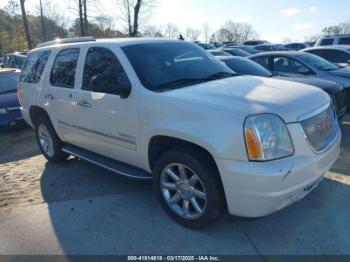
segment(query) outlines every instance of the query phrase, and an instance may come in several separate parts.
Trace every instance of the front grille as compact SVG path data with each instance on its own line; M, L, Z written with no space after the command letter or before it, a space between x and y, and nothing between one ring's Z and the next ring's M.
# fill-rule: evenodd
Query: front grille
M325 150L333 143L339 132L339 127L337 118L331 105L324 110L300 121L303 130L310 145L315 152L322 152Z

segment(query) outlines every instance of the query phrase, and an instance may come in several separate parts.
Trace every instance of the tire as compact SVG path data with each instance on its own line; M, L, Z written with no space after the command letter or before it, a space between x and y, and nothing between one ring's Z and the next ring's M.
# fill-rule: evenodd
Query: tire
M166 211L175 221L184 226L193 229L198 229L206 227L219 220L224 212L224 196L222 186L218 180L219 176L218 172L205 155L199 150L194 149L190 147L179 147L166 152L160 156L155 163L153 170L153 181L154 187L157 197ZM169 169L178 174L177 178L181 177L180 169L185 170L185 179L175 181L169 174ZM200 209L196 209L195 206L200 207ZM193 196L196 200L194 203ZM201 208L202 212L198 212Z
M36 121L35 130L38 145L42 153L48 161L56 163L61 162L67 159L70 156L61 150L62 146L62 142L57 135L50 121L47 117L41 117Z

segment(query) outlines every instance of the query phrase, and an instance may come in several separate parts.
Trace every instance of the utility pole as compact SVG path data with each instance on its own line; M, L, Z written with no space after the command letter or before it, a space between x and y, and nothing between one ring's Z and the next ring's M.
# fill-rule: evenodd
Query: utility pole
M88 27L87 12L87 0L83 0L84 16L84 24L85 26L84 31L85 29L85 34L88 35Z
M42 40L43 42L47 41L46 32L44 18L43 11L42 0L40 0L40 12L41 20L42 36Z
M81 36L85 36L85 28L84 24L83 11L83 5L82 1L84 0L80 0L78 1L79 9L79 16L80 28Z

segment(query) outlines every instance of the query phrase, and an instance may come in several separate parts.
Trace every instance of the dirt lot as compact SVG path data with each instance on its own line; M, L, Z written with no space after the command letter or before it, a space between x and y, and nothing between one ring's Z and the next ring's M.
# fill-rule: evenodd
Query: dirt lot
M148 252L159 250L178 253L194 250L198 252L230 254L235 252L267 254L283 252L299 253L306 252L319 254L350 254L350 225L349 221L350 209L349 205L350 193L350 115L343 120L343 136L341 156L321 184L307 198L292 206L275 214L259 220L250 220L228 217L216 226L202 233L211 239L202 249L199 247L186 249L181 243L188 241L196 246L198 234L180 227L167 218L153 196L150 182L137 182L128 180L74 158L62 164L50 164L42 157L37 147L33 131L28 128L20 130L0 131L0 229L9 227L9 217L20 210L31 213L45 205L49 211L48 222L54 228L53 233L61 249L33 247L22 252L37 253L67 253L82 254L91 252L112 254L124 252ZM87 210L97 210L110 201L114 201L113 205L121 207L105 215L115 220L114 229L120 232L126 229L119 228L119 224L124 222L124 227L142 231L150 237L141 241L136 234L128 232L128 237L119 243L119 250L99 246L82 248L86 235L93 230L89 227L79 228L83 225L93 223L82 214L76 213L75 219L81 219L70 228L69 232L65 232L67 222L56 211L61 208L57 203L66 203L62 212L76 212L83 203ZM163 236L165 232L154 230L161 216L161 223L165 228L173 227L178 231L169 243L162 243L162 249L153 250L148 240L160 241L156 236ZM0 231L1 239L9 245L4 245L0 252L15 252L26 249L22 246L9 250L16 243L10 233L4 234ZM234 246L243 242L233 236L238 234L235 230L239 231L250 248L235 250ZM147 213L142 216L143 225L131 225L140 214L136 214L140 208ZM83 232L79 237L70 234L77 228ZM148 243L148 249L141 248L140 243ZM108 228L98 230L102 231L108 235ZM281 230L289 234L281 236ZM180 242L182 234L185 240ZM125 226L130 218L130 224ZM104 237L98 241L105 241ZM222 246L226 238L226 245ZM234 235L228 238L227 234ZM157 214L158 218L153 218ZM330 243L326 248L326 243Z

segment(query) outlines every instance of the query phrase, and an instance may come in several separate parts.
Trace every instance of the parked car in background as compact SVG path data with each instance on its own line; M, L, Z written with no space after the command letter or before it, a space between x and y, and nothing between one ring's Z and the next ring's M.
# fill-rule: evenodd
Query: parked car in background
M233 56L247 57L251 55L251 54L241 49L237 48L224 48L226 47L220 49L220 50L228 53L232 55Z
M323 80L313 77L298 77L282 76L276 75L272 73L268 70L259 64L247 58L230 56L232 57L218 57L220 61L224 62L227 66L235 72L240 75L249 75L265 77L272 77L278 79L286 80L310 85L315 86L320 88L329 94L335 106L338 118L343 117L347 110L347 95L344 89L341 85L329 81Z
M212 49L213 50L208 50L208 52L214 56L232 56L231 54L222 50L218 50Z
M215 46L217 48L223 47L225 45L223 43L219 42L212 42L208 44Z
M27 56L17 53L12 53L14 54L9 54L5 55L3 63L3 67L6 68L12 68L21 69L23 65L24 61L26 57Z
M263 52L280 51L288 51L288 50L284 45L280 44L263 44L253 47L259 52Z
M315 46L319 46L338 45L350 45L350 34L346 34L342 35L333 35L323 36L318 39L315 44Z
M212 44L209 44L201 43L197 42L196 44L206 50L215 49L217 48Z
M3 67L4 58L2 57L0 57L0 68L4 68Z
M238 46L233 46L230 48L237 48L242 50L252 55L259 53L254 47L246 45L236 45Z
M50 162L61 162L74 155L132 179L152 180L157 197L168 214L179 223L190 228L200 228L216 221L225 213L248 217L261 217L281 209L303 198L315 188L336 160L340 152L341 133L330 97L324 91L300 83L259 77L238 76L229 68L193 43L175 40L143 39L139 38L98 40L91 38L79 38L45 43L30 52L24 69L19 87L22 115L35 130L41 152ZM140 196L139 205L143 204Z
M250 40L243 42L243 45L254 46L262 44L269 44L269 42L264 40Z
M265 53L253 55L249 58L263 66L272 72L284 76L295 76L314 77L337 83L344 87L348 95L348 104L350 100L350 67L342 68L318 56L306 52L290 51L288 52L277 52Z
M332 46L319 46L305 49L301 50L301 51L313 54L321 57L337 65L342 67L349 66L350 64L350 46L342 45L334 45Z
M17 91L18 82L21 71L17 69L11 69L5 68L0 70L0 128L5 128L17 126L24 125L25 123L21 115L20 106L18 98Z
M290 43L283 46L289 50L294 51L301 51L299 50L304 49L310 47L310 45L306 43Z

